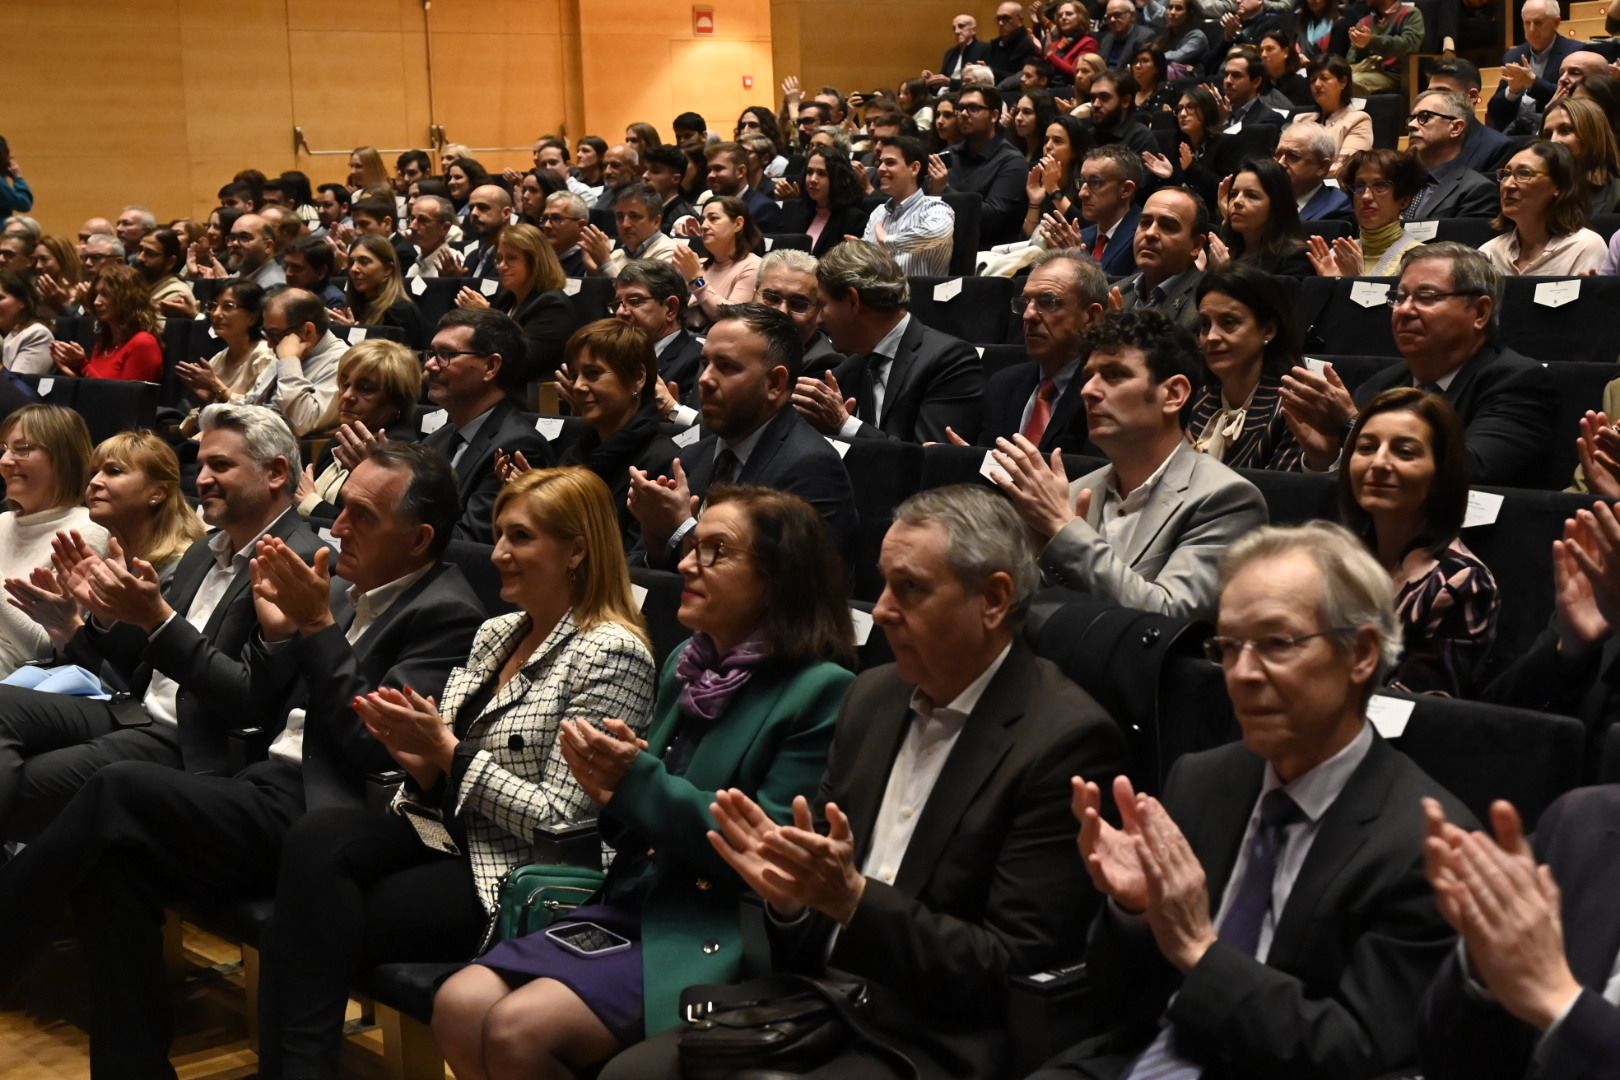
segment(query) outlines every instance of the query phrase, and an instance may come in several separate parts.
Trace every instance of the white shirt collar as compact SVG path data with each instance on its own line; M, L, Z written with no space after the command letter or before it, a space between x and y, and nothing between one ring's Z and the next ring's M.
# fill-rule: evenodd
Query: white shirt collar
M907 311L898 323L877 343L872 352L886 357L891 360L895 357L901 340L911 320L911 315Z
M947 705L942 707L937 706L919 689L914 689L910 699L910 709L916 716L925 721L945 719L941 714L947 713L964 720L971 715L986 691L989 685L1008 657L1012 646L1010 641L976 679L969 684Z
M1277 787L1282 787L1312 823L1317 822L1342 792L1351 777L1370 751L1373 735L1371 724L1364 721L1359 732L1347 745L1331 757L1285 785L1271 765L1267 764L1261 792L1262 797Z
M416 570L392 581L362 593L354 584L347 591L347 597L355 611L354 625L359 626L368 626L379 618L398 600L401 595L425 576L433 567L434 563L429 563Z
M209 535L206 540L217 568L223 571L234 564L238 570L255 555L258 542L292 509L290 507L273 519L257 534L239 549L232 550L229 534L223 529L218 529Z

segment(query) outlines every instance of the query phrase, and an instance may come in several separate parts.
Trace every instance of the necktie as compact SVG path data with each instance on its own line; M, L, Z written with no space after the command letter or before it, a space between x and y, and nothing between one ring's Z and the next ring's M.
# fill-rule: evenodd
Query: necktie
M1419 216L1426 205L1436 185L1430 177L1411 200L1402 215L1402 221L1408 221L1421 220Z
M1428 382L1422 382L1416 384L1418 388L1427 393L1443 396L1444 392L1442 388L1438 383Z
M461 432L455 431L450 436L448 449L451 467L457 467L467 444L467 440Z
M1056 395L1055 381L1050 377L1044 377L1039 384L1035 400L1022 433L1029 441L1039 447L1051 417L1052 405Z
M1105 254L1109 240L1099 225L1092 253L1093 260L1101 264Z
M890 362L890 358L875 352L867 355L871 375L870 393L866 402L858 403L858 410L864 407L871 414L858 417L865 422L875 426L879 425L886 386L886 365Z
M1303 811L1283 789L1275 788L1261 800L1260 820L1249 843L1244 873L1232 896L1218 933L1222 940L1252 956L1257 954L1262 925L1271 908L1275 875L1286 826L1304 819ZM1198 1080L1204 1067L1179 1056L1171 1045L1174 1030L1166 1023L1154 1040L1125 1075L1125 1080Z
M732 482L737 471L738 459L733 451L728 447L722 448L717 457L710 487Z

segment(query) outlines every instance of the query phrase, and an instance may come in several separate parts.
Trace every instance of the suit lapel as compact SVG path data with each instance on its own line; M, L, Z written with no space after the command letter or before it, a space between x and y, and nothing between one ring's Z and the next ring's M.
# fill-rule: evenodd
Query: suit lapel
M917 356L925 331L922 323L913 315L899 343L885 383L884 405L882 420L886 422L895 413L894 404L902 398L919 365ZM886 423L878 426L886 428Z
M1183 823L1185 833L1206 872L1208 898L1213 918L1229 883L1248 822L1258 796L1264 774L1264 760L1245 749L1235 761L1218 787L1200 794L1197 818Z
M1128 562L1134 566L1152 547L1157 537L1180 506L1183 494L1189 486L1192 471L1197 460L1197 453L1190 445L1182 444L1173 453L1173 457L1159 482L1160 488L1144 507L1133 531L1130 547L1126 554Z
M1588 871L1598 877L1598 881L1578 891L1565 888L1563 919L1567 941L1566 949L1573 973L1582 984L1601 993L1614 970L1614 959L1620 951L1620 922L1614 915L1614 897L1620 890L1620 830L1609 828L1597 837L1588 857L1583 862Z
M870 850L877 817L887 785L887 779L893 768L910 722L909 702L912 688L898 677L891 668L882 686L875 689L860 721L869 731L856 747L859 752L858 759L851 768L843 791L834 793L850 822L857 844L857 864L864 863Z
M489 444L496 438L507 415L512 409L510 402L504 400L493 408L466 447L455 470L458 484L464 498L469 490L477 485L479 478L479 465Z
M1053 409L1041 442L1040 449L1047 454L1061 445L1062 436L1077 416L1083 414L1083 403L1080 396L1080 388L1084 381L1083 373L1078 370L1053 405Z
M1035 682L1035 660L1026 646L1016 642L965 724L926 801L893 884L903 895L916 897L934 871L942 851L967 808L1012 746L1015 722L1025 711L1029 689Z
M737 483L751 483L766 471L788 436L791 423L797 414L791 406L786 406L768 421L764 431L737 476Z

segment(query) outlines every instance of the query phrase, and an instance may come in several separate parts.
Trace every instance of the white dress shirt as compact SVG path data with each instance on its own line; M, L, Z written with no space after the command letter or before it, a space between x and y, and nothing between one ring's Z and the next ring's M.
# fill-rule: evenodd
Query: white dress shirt
M873 414L870 424L875 427L880 424L888 380L899 345L912 318L908 311L897 324L877 344L871 352L885 359L874 368L872 390ZM862 421L852 413L840 427L838 434L847 438L853 438L858 434Z

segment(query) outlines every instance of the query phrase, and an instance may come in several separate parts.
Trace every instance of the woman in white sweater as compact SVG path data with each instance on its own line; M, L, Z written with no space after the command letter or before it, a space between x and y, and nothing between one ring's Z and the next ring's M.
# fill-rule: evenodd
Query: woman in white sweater
M98 554L106 552L108 531L93 522L83 502L92 450L88 429L77 413L58 406L35 403L13 412L0 427L0 478L4 478L6 511L0 514L0 577L26 579L36 567L50 566L53 540L58 531L75 530ZM47 632L13 604L0 605L0 678L31 660L48 658L54 650Z
M30 278L14 271L0 271L0 362L6 370L21 374L52 374L55 369L51 356L51 348L54 341L52 330L40 312L38 295Z

